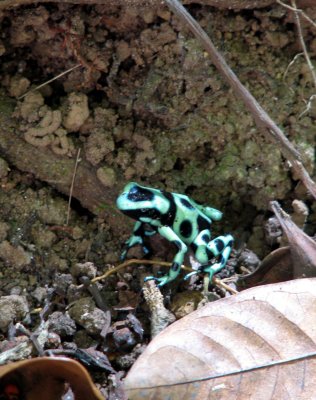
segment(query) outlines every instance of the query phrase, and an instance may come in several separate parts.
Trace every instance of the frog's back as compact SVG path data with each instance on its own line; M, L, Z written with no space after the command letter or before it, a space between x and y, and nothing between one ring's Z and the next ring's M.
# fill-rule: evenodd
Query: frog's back
M211 219L206 215L192 202L190 198L184 195L173 193L173 198L175 204L176 214L173 225L173 229L180 237L186 244L191 244L197 236L201 231L206 229L210 229L211 223Z

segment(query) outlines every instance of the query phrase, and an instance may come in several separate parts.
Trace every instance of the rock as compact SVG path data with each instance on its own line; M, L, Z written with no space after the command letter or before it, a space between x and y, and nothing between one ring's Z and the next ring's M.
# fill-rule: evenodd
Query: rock
M34 291L31 293L32 297L36 299L40 305L41 302L42 303L47 296L47 289L44 287L38 287L40 286L36 287Z
M20 246L15 247L11 245L8 241L3 241L0 245L0 258L4 260L6 264L14 268L19 270L23 267L30 264L31 260L31 255L27 252Z
M8 91L10 96L18 98L20 96L26 92L30 85L30 81L26 78L18 75L12 77Z
M258 266L260 262L260 260L256 254L252 251L248 249L244 249L246 250L243 250L238 259L238 262L251 271L254 271Z
M130 349L135 346L136 342L135 337L132 331L127 327L124 327L121 329L114 330L113 335L113 339L117 347L117 348L126 350Z
M102 184L106 187L113 187L116 182L116 176L115 172L112 168L104 166L99 168L98 169L96 173L97 177Z
M60 293L66 293L69 287L73 282L74 280L71 274L56 274L55 277L55 281L53 285L55 289L56 290Z
M93 300L88 297L86 297L79 300L70 308L69 313L70 317L74 319L77 324L81 326L86 330L88 334L95 335L99 335L104 325L108 322L105 313L101 309L97 308Z
M53 331L55 333L61 336L61 337L72 336L75 334L76 330L76 325L73 319L71 319L69 315L58 311L52 313L49 317L49 329Z
M72 271L71 271L73 276L78 277L82 276L86 276L91 279L95 278L96 276L97 270L93 263L91 262L86 262L84 263L78 263L73 266Z
M68 132L75 132L79 130L81 126L82 126L89 116L88 98L86 94L80 93L73 93L75 92L69 94L68 99L68 109L66 114L63 120L63 124L65 128L66 128Z
M17 295L11 295L5 296L0 297L0 331L5 332L11 322L14 323L23 320L29 311L29 307L25 297Z

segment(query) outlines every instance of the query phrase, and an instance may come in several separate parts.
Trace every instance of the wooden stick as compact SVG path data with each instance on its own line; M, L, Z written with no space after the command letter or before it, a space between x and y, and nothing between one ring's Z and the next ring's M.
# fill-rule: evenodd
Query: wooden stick
M168 262L153 260L148 260L130 259L109 270L102 275L95 278L91 279L91 283L94 283L103 279L107 278L111 275L118 272L123 269L132 264L143 264L152 265L157 264L161 266L167 267L171 267L172 263ZM212 283L223 288L233 294L239 293L234 289L217 278L213 278ZM191 272L194 270L188 266L182 265L180 268L186 271ZM79 285L77 288L79 289L83 287L83 285Z
M246 107L253 117L257 126L264 134L271 141L278 144L284 157L289 160L291 164L307 189L313 196L316 200L316 185L310 177L302 162L301 156L299 152L287 138L281 129L275 123L248 90L241 82L226 62L222 55L218 51L210 38L198 23L182 5L178 0L164 0L169 7L175 14L190 30L203 46L206 51L209 55L213 63L227 83L231 86L237 97L243 101Z

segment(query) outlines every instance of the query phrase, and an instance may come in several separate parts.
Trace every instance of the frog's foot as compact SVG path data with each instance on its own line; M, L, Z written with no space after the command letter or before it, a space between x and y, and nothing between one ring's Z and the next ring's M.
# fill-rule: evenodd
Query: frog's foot
M144 282L151 281L149 280L154 280L157 284L158 287L161 287L168 283L172 280L168 275L166 275L158 278L153 276L149 276L144 279Z
M215 273L219 272L222 268L222 264L220 263L216 263L210 266L202 266L202 272L205 273L203 274L208 273L209 277L209 281L212 282L213 277Z
M185 275L186 276L182 279L187 280L193 276L202 272L201 270L196 270L192 272Z
M210 281L212 281L213 275L221 269L221 268L222 267L218 268L217 264L221 264L219 263L209 266L210 265L203 265L201 266L196 270L188 274L184 277L184 280L187 280L193 276L198 274L203 273L203 274L208 273Z

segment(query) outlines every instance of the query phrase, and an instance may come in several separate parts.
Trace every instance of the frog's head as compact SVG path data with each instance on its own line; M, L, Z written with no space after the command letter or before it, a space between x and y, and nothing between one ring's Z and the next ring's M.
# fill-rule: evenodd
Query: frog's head
M141 217L142 220L149 219L155 219L159 218L160 214L158 210L156 210L154 202L155 198L155 194L152 189L141 186L134 182L129 182L124 188L122 193L118 197L116 203L119 210L130 217L139 221Z

